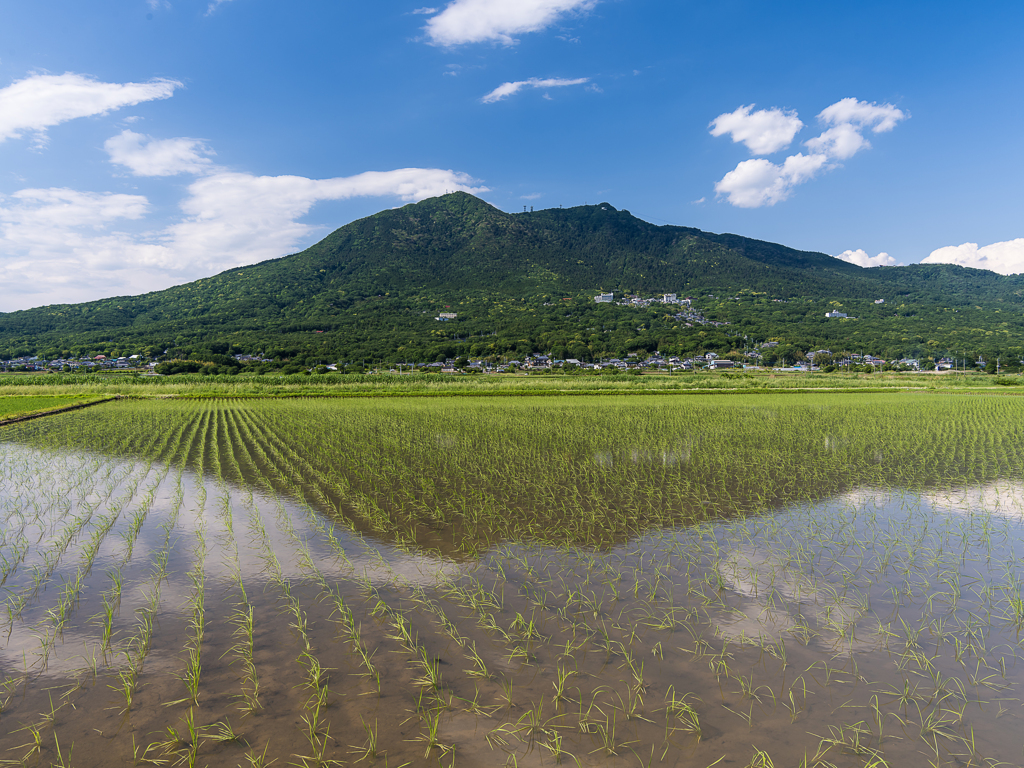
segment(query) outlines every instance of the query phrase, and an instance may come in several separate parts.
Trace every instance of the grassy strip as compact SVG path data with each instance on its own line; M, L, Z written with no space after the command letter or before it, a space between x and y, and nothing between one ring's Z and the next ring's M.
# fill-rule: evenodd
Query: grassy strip
M376 396L413 397L463 395L474 396L518 394L627 394L785 391L804 392L877 392L882 391L1009 392L1024 391L1024 376L969 374L946 375L905 373L850 374L747 372L665 374L647 373L639 376L499 375L444 377L438 374L422 375L270 375L141 377L128 375L77 375L47 374L0 377L0 392L38 396L112 396L152 398L205 395L228 396L308 396L323 395L358 397Z
M0 426L39 417L77 409L117 399L117 396L102 398L79 395L75 396L16 396L0 396Z
M222 400L331 399L362 398L366 399L415 398L472 398L476 397L495 398L603 396L614 397L624 396L747 395L805 394L872 394L893 393L946 394L962 392L958 390L931 390L923 388L907 387L901 389L885 388L832 388L774 389L754 388L672 390L642 390L612 391L595 389L591 390L545 390L467 391L422 391L335 392L309 391L268 393L245 393L235 394L213 393L179 394L174 399L187 400ZM1018 394L1000 391L999 394ZM966 390L973 394L975 390Z

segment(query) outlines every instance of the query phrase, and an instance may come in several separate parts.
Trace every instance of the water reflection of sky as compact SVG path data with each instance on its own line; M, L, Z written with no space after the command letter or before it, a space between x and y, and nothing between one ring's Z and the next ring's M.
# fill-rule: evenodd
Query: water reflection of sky
M222 593L235 589L240 578L247 591L262 590L274 578L301 583L313 578L311 563L328 582L363 581L370 584L431 585L442 575L455 576L464 567L436 555L372 543L351 530L334 526L313 509L262 489L244 488L155 463L117 459L98 454L56 451L0 442L0 553L7 572L2 594L7 628L0 652L0 668L8 674L42 674L62 677L104 658L101 642L103 595L112 589L114 572L123 579L109 658L118 657L138 630L138 615L159 587L158 622L180 622L187 615L194 586L189 574L201 558L206 588ZM82 586L76 601L67 607L68 620L59 628L53 613L63 591L82 573ZM152 658L146 664L158 669L179 664L178 658ZM166 572L157 585L158 562L166 557ZM86 561L94 536L99 540L91 564ZM146 514L132 539L133 516ZM323 525L333 528L333 546L323 534Z
M739 600L717 622L720 635L735 640L758 638L769 641L805 633L809 622L820 642L858 652L881 648L888 640L877 616L885 616L886 607L917 616L957 597L949 616L990 615L983 588L1002 590L1013 584L1011 574L1024 556L1024 483L1000 482L923 491L861 487L818 503L795 506L765 517L719 523L713 532L721 553L714 566L725 588ZM1012 622L995 620L989 630L1007 642L1015 642L1017 629ZM900 605L890 605L897 595Z
M286 496L157 464L82 452L59 452L0 442L0 551L11 565L3 593L8 605L24 602L20 615L10 615L0 663L5 670L65 675L96 655L102 623L98 618L115 570L124 578L113 648L125 648L138 626L137 615L157 587L157 563L166 556L166 576L159 581L158 621L183 622L194 587L189 573L201 559L206 587L230 595L240 578L247 590L262 589L275 579L304 584L321 577L331 584L430 586L478 568L409 547L382 544L332 522L316 510ZM674 530L664 528L601 555L605 558L663 558L671 546L715 543L704 565L732 597L727 609L711 616L718 636L733 640L771 642L809 632L825 647L866 652L886 643L877 612L886 590L902 584L911 569L934 581L955 574L974 583L1004 585L1008 563L1019 562L1024 518L1024 482L1001 482L918 491L861 487L813 504L796 505L771 514ZM70 618L52 649L40 651L53 624L52 610L61 590L85 565L85 552L92 535L103 537ZM689 447L677 450L594 455L595 462L686 462ZM148 511L134 541L130 541L133 515L148 504ZM65 547L57 561L51 551L58 542Z

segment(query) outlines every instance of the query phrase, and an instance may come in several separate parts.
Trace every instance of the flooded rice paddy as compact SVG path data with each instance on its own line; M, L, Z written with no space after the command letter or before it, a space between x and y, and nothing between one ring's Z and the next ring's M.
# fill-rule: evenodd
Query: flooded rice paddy
M0 763L32 765L331 765L992 766L1023 763L1024 400L1014 397L775 395L750 397L409 400L121 401L0 430L0 622Z

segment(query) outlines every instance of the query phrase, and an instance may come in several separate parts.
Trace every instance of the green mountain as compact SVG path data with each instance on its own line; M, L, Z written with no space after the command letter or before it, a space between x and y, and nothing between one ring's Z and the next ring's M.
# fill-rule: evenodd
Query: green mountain
M717 235L686 227L652 225L608 204L507 214L461 191L390 210L347 224L305 251L150 294L0 314L0 358L35 352L47 356L104 352L171 351L181 356L243 352L327 360L430 360L451 354L513 356L541 350L586 359L646 350L682 354L703 350L722 353L773 338L796 350L824 347L889 355L974 354L1024 355L1024 279L942 264L864 269L828 256L728 234ZM594 304L594 294L607 291L651 296L668 292L691 297L705 324L676 316L680 309L657 304L644 308ZM838 308L857 320L826 320L824 312ZM454 322L435 321L438 312L457 312Z

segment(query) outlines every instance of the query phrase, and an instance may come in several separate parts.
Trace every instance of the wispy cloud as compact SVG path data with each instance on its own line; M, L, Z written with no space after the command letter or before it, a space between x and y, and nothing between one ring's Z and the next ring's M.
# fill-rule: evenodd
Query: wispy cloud
M835 258L866 268L882 266L892 266L896 264L896 260L886 252L881 252L876 256L872 257L868 253L861 249L847 250L835 256Z
M125 129L121 134L106 140L104 147L113 162L126 167L136 176L167 176L185 173L208 173L215 168L209 156L215 154L202 140L189 138L157 139Z
M431 18L424 28L428 41L433 45L450 46L483 42L493 42L512 46L517 42L513 35L536 32L544 29L568 14L584 12L593 8L598 0L451 0L441 12Z
M232 1L230 0L211 0L207 8L205 15L209 16L215 12L219 7L219 6L223 4Z
M881 133L888 132L894 129L898 123L910 116L906 113L890 104L881 105L860 101L852 97L847 97L828 107L818 115L818 119L827 125L836 125L851 124L870 129L875 133Z
M562 87L584 84L588 82L588 78L565 79L561 78L531 78L527 80L503 83L480 99L484 103L493 103L509 97L526 88L536 89Z
M947 246L934 251L921 262L928 264L938 264L943 263L988 270L1005 275L1024 273L1024 237L1012 240L994 243L980 248L977 243L965 243L958 246Z
M73 72L60 75L37 74L16 82L0 91L0 141L20 137L26 133L35 133L38 141L45 141L45 129L78 118L105 114L114 110L152 100L169 98L183 84L175 80L155 79L145 83L106 83Z
M729 203L737 207L752 208L771 206L788 199L795 187L812 179L820 173L839 167L840 162L871 146L862 132L869 129L874 133L888 132L910 115L890 104L881 105L845 98L828 107L818 115L819 122L828 127L818 136L804 142L810 154L799 153L786 158L780 165L763 158L742 161L715 185L716 194L727 197ZM770 154L789 146L802 125L795 112L786 112L776 108L751 113L752 105L720 116L710 124L709 129L714 136L730 134L735 142L742 142L753 155Z

